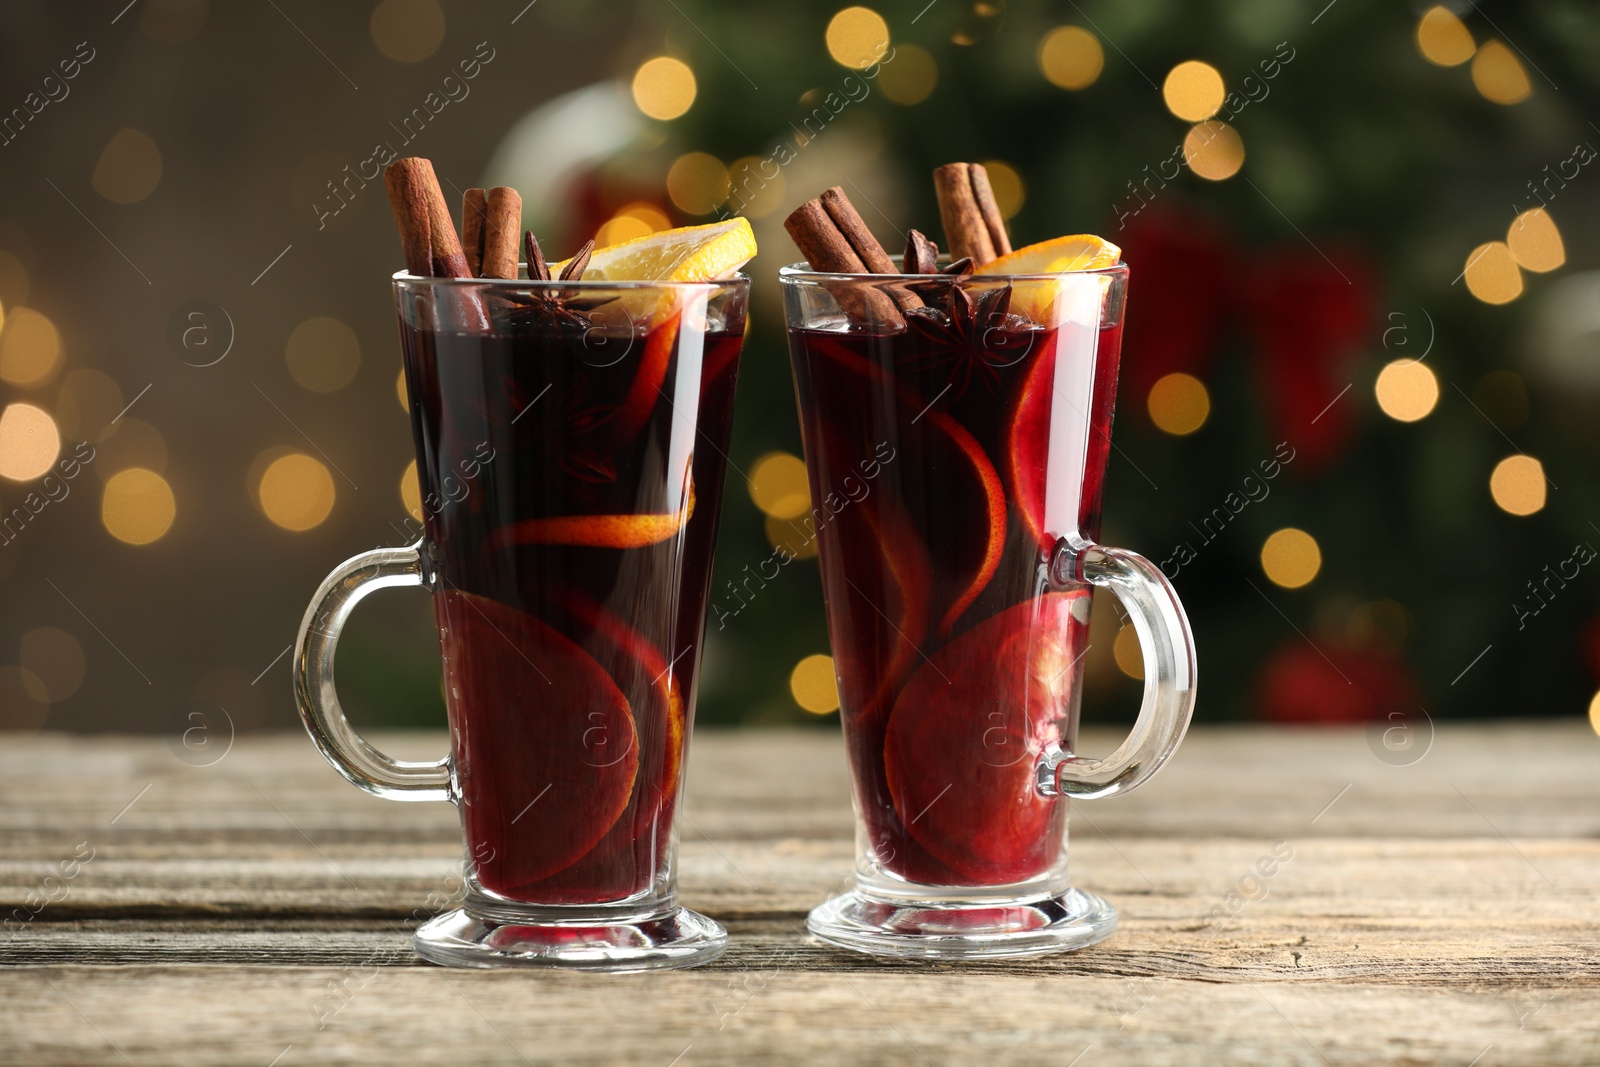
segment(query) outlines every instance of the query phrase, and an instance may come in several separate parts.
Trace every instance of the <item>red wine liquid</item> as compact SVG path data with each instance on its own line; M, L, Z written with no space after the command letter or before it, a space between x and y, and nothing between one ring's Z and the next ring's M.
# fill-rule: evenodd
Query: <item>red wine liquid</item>
M1062 858L1067 804L1038 796L1032 771L1044 748L1074 746L1080 659L1085 650L1090 590L1048 591L1043 565L1056 538L1076 530L1097 537L1120 350L1120 324L1097 330L1068 323L1052 330L1002 312L989 317L980 299L975 329L938 310L909 311L904 332L791 327L790 336L818 534L825 599L858 808L879 868L912 882L958 886L1002 885L1045 876Z
M460 808L478 885L505 898L535 903L592 903L627 899L665 879L691 716L743 324L742 309L725 332L679 331L677 317L631 339L609 337L579 315L532 311L493 315L493 333L472 335L402 328L424 513L426 560L434 593Z

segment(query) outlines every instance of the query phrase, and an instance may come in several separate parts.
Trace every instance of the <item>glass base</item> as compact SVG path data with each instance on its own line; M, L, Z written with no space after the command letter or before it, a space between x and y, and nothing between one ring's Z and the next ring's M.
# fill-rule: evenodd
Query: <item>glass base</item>
M480 917L462 909L442 914L420 927L414 935L414 949L422 958L443 966L482 968L529 966L617 972L690 967L712 961L727 949L727 932L715 921L682 907L663 915L639 921L518 923Z
M928 902L889 901L854 890L829 900L810 912L806 926L813 935L835 945L871 954L907 958L966 959L1023 957L1074 950L1100 942L1114 933L1117 923L1117 910L1102 898L1073 888L1057 895L1020 903Z

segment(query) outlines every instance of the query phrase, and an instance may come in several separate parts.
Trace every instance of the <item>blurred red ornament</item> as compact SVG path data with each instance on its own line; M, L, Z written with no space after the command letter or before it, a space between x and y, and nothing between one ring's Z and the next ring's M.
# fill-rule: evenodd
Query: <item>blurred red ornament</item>
M1343 402L1353 360L1361 354L1373 323L1375 282L1368 257L1354 248L1325 244L1319 249L1292 245L1260 252L1237 249L1220 226L1191 211L1183 213L1154 208L1139 215L1118 237L1132 272L1134 309L1126 325L1124 373L1127 386L1141 399L1159 377L1178 371L1202 376L1230 327L1253 338L1258 352L1256 366L1273 433L1297 449L1296 474L1313 474L1324 470L1341 456L1354 430L1354 405Z
M1579 636L1580 653L1595 682L1600 684L1600 616L1595 616L1581 630Z
M1315 647L1298 639L1281 648L1267 663L1258 680L1258 708L1260 717L1281 724L1347 724L1412 717L1423 701L1420 689L1404 663L1381 654L1326 644Z

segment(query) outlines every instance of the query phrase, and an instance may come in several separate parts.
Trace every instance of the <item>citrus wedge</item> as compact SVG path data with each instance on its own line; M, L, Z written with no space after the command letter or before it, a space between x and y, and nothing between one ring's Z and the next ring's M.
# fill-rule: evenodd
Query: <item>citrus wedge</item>
M1062 274L1103 269L1116 266L1121 256L1121 249L1116 245L1090 233L1056 238L1027 246L991 261L973 272L975 276ZM1080 299L1061 300L1061 283L1049 280L1014 282L1011 310L1046 326L1058 325L1058 319L1087 314L1087 309L1078 307ZM1075 294L1080 298L1088 293L1083 287L1074 287Z
M995 259L972 272L978 275L1005 274L1046 274L1099 269L1115 266L1120 259L1121 248L1091 233L1056 238L1027 246Z
M758 252L748 219L737 217L725 221L661 231L594 250L582 276L584 281L647 281L695 283L731 277ZM686 310L690 311L690 323L704 329L704 296L684 301L682 292L642 290L622 292L617 298L592 310L588 315L601 330L645 341L635 382L617 422L618 439L632 439L655 403ZM557 276L569 260L550 266L551 276ZM698 324L693 312L699 307Z
M730 276L755 256L757 249L752 229L745 218L738 217L719 222L660 231L594 250L583 275L585 281L649 281L702 282ZM556 276L568 261L551 265L552 276Z
M679 534L693 513L696 499L692 480L677 512L658 513L604 514L551 516L519 521L500 528L490 538L490 548L501 549L515 545L554 544L621 549L638 548L659 543Z

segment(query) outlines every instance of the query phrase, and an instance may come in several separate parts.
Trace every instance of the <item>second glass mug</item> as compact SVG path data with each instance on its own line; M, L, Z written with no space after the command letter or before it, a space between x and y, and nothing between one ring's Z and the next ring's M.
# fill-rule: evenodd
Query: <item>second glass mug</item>
M781 277L842 721L853 775L857 830L856 887L813 909L807 927L826 942L882 955L941 958L1022 956L1082 947L1108 937L1117 924L1114 907L1068 881L1066 838L1069 800L1111 796L1144 783L1172 755L1187 729L1196 693L1192 636L1177 596L1158 568L1134 553L1097 544L1129 269L1012 276L846 275L813 272L801 264L783 269ZM1131 617L1143 650L1145 691L1138 719L1125 743L1103 760L1076 755L1076 734L1092 589L1113 591Z
M302 621L293 666L301 718L325 757L352 783L383 798L453 801L460 810L467 848L464 905L419 927L413 942L423 958L457 967L526 964L616 970L687 966L712 960L727 944L720 925L677 904L675 814L682 790L737 369L748 301L748 277L711 283L539 282L418 278L401 272L394 279L422 503L424 536L415 545L363 552L331 572ZM423 585L432 593L444 672L452 752L431 763L393 760L351 730L334 689L334 657L340 631L359 600L379 588Z

